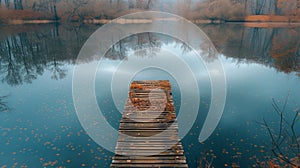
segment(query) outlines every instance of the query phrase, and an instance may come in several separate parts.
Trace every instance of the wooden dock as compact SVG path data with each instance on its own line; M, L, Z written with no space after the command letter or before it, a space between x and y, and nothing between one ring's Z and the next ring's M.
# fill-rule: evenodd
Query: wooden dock
M186 157L185 159L183 148L178 136L178 127L172 95L170 82L166 80L162 80L158 81L135 81L131 83L129 94L120 123L118 141L115 150L115 155L112 160L111 168L128 167L157 167L155 168L164 167L182 167L187 168Z

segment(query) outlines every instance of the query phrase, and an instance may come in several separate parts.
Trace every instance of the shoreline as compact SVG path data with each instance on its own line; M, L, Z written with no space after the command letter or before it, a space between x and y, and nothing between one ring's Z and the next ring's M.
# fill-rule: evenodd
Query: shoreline
M77 21L65 22L57 20L52 20L44 19L38 20L34 19L30 20L14 19L4 21L0 22L0 26L3 25L9 26L12 25L29 25L50 24L56 23L81 24L105 24L111 22L117 24L144 24L151 23L154 21L151 19L118 19L114 20L104 19L85 19L82 21ZM197 19L195 20L189 20L193 23L198 24L238 24L243 25L247 27L271 28L282 27L287 27L300 26L300 22L289 22L285 20L277 20L271 21L267 19L268 20L258 20L248 19L236 21L230 20L232 21L227 21L213 20L215 21L207 20ZM171 18L167 18L165 19L160 19L158 20L177 21Z
M47 19L43 20L26 20L16 19L12 19L10 20L6 21L8 22L3 22L4 24L11 25L15 25L30 24L46 24L59 23L59 21L55 20L45 20Z

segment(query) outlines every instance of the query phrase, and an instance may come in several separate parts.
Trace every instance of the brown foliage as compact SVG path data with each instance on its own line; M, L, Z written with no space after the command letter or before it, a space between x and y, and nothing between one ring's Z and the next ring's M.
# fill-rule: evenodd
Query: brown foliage
M300 22L300 18L296 16L287 16L271 15L250 15L245 17L245 21L250 22Z
M299 17L300 13L300 1L298 0L278 0L277 5L277 6L280 10L280 14L283 15L292 15L296 16L297 14Z
M213 0L215 1L200 2L196 4L193 12L192 13L192 18L195 19L204 19L217 20L230 21L243 20L244 18L245 13L244 9L244 5L240 3L235 3L234 1L228 0Z
M285 57L290 56L294 56L297 51L299 44L300 44L299 35L296 30L291 30L284 34L276 34L273 38L272 43L272 47L270 53L270 55L274 58Z
M54 16L50 14L46 13L37 12L29 10L11 10L1 9L0 12L0 20L10 20L14 19L27 20L37 20L50 19L54 19Z

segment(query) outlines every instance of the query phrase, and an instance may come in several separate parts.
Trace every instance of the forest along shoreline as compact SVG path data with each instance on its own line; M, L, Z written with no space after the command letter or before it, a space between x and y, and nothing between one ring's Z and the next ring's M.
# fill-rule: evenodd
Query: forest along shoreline
M249 16L243 20L231 20L227 21L221 20L201 20L203 19L189 20L192 22L196 24L215 24L236 23L243 24L247 27L285 27L288 25L300 25L300 18L284 16L266 15L261 15L257 16L253 15L254 16ZM59 20L49 19L8 19L6 20L1 20L0 22L0 26L3 25L12 25L33 24L44 24L63 23ZM100 19L88 18L81 21L77 20L73 20L69 23L86 24L105 24L110 22L113 20L107 19ZM150 19L119 19L114 21L114 23L119 24L141 24L150 23L153 21ZM168 18L167 20L170 21L176 21L176 18L172 19Z
M55 23L66 24L74 23L78 25L87 24L105 24L121 16L138 12L149 11L159 11L171 13L181 16L197 24L209 24L240 23L252 27L283 27L279 25L294 25L300 23L300 0L292 0L288 1L282 0L258 0L254 1L242 0L220 0L202 1L198 0L170 1L148 0L87 0L72 0L68 1L52 0L39 1L35 0L30 0L26 1L22 0L8 0L0 1L0 25L45 24ZM139 18L130 20L120 20L116 23L124 24L141 23L151 23L148 19L140 20Z
M27 11L20 10L15 13L15 15L11 13L5 17L5 16L0 17L0 25L11 25L34 24L42 24L65 23L86 24L105 24L110 22L114 19L98 19L91 16L88 16L81 19L78 17L73 17L69 22L60 20L59 18L55 19L55 17L51 16L47 16L42 13L37 12ZM300 17L294 16L267 15L250 15L243 18L245 19L235 20L209 19L195 19L189 20L196 24L215 24L236 23L243 24L247 27L285 27L292 26L296 25L296 26L300 25ZM150 23L153 21L150 19L140 19L119 19L114 21L114 23L119 24L141 24ZM167 18L168 21L175 21L177 19ZM34 19L25 18L28 14ZM25 15L21 14L25 12ZM22 16L24 17L17 17Z

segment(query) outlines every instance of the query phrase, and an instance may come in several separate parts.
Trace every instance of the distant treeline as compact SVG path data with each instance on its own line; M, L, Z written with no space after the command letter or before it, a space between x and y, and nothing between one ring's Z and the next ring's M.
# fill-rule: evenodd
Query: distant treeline
M150 0L0 0L0 19L4 20L11 19L51 19L65 21L73 21L82 22L87 19L112 19L120 16L126 14L140 11L151 10L162 11L174 13L190 19L220 20L223 21L239 21L244 20L245 16L252 15L271 15L294 16L300 16L300 0L176 0L172 1ZM18 10L19 12L11 12ZM22 14L19 10L23 11Z

